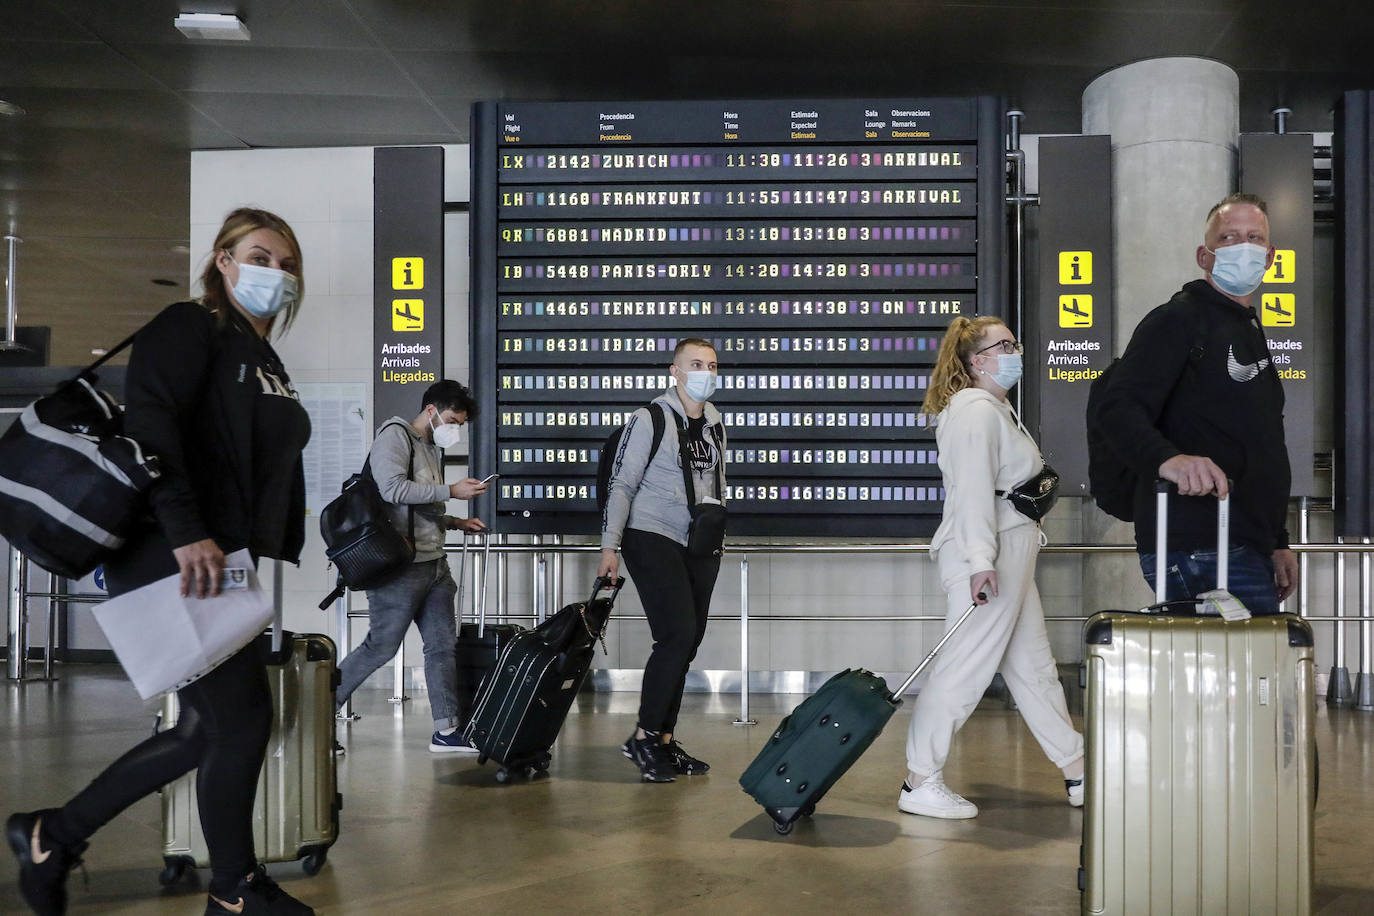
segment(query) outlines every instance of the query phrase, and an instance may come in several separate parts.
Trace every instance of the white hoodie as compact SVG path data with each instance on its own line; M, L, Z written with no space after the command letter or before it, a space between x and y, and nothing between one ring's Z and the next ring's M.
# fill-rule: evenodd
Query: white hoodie
M940 566L949 580L943 586L981 571L994 569L998 551L998 532L1035 522L1018 512L1007 499L996 497L995 490L1009 490L1038 474L1044 463L1036 444L1016 420L1010 404L975 386L956 392L937 419L936 434L939 466L946 490L942 522L931 540L931 559L938 559L939 551L947 551Z

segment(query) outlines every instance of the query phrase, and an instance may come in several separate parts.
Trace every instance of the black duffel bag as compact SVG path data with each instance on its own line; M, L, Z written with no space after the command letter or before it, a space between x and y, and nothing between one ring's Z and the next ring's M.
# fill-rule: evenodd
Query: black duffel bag
M414 507L409 508L408 534L402 535L391 522L386 501L382 498L371 471L369 456L360 473L352 476L343 484L341 494L326 506L320 516L320 530L326 545L326 556L338 571L338 584L318 606L324 610L347 589L364 590L384 585L405 571L414 560ZM410 464L414 457L412 444Z
M144 452L137 442L123 435L123 415L114 398L96 388L95 369L133 342L132 335L55 391L27 406L0 439L0 534L23 554L47 571L72 579L82 578L122 546L146 510L146 492L160 477L157 457Z

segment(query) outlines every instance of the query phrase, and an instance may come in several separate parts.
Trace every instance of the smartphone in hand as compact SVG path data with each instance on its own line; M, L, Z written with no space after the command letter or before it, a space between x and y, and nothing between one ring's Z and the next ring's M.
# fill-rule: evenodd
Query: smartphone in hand
M479 483L484 485L499 477L499 473L494 473L480 480Z

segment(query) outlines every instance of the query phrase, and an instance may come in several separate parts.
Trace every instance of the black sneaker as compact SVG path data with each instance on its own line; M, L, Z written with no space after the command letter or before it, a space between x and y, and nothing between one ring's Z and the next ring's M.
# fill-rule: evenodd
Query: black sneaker
M705 762L692 756L686 752L676 739L674 739L664 746L670 759L675 772L684 775L705 775L711 767Z
M55 809L46 809L34 812L12 814L6 822L6 836L20 866L19 883L24 901L40 916L60 916L66 911L67 903L66 879L72 867L81 864L80 854L88 847L83 841L77 848L70 848L55 842L47 849L42 848L43 842L50 842L38 829L40 820L55 813Z
M229 900L218 898L213 894L209 895L205 916L314 916L315 910L286 893L269 875L261 864L250 875L237 884Z
M646 732L646 739L636 739L632 734L622 746L622 753L639 767L644 782L664 783L674 781L672 761L658 734Z

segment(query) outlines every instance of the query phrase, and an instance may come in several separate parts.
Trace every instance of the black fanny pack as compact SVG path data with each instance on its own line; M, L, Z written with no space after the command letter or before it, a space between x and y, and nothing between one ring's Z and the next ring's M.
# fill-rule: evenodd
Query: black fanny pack
M692 556L701 558L721 555L728 522L728 509L720 502L697 502L691 469L691 460L685 438L686 428L685 424L679 427L679 452L684 481L684 488L691 516L688 534L687 551ZM716 440L718 455L716 469L717 494L723 499L723 432L718 425L707 430Z
M1059 475L1046 463L1042 471L1027 481L1008 491L996 490L996 495L1007 499L1018 512L1037 522L1047 515L1056 503L1060 480Z

